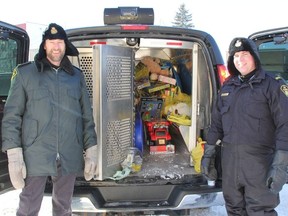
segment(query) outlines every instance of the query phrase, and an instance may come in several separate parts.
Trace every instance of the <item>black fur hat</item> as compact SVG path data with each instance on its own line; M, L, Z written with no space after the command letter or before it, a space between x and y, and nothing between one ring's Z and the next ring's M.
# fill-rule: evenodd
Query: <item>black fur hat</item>
M245 51L249 51L250 53L253 57L255 61L256 70L257 69L259 69L261 65L260 64L260 58L258 50L256 45L253 40L246 38L241 37L237 37L232 40L229 47L229 54L227 64L228 70L231 75L239 75L240 73L236 68L233 61L234 57L234 55L236 52Z
M61 39L65 41L66 47L65 55L74 56L78 56L79 54L79 53L76 47L68 40L65 30L60 26L55 23L51 23L48 27L44 32L42 36L42 41L39 48L38 56L38 60L40 60L46 57L46 52L44 49L44 44L47 39L53 40L54 39Z

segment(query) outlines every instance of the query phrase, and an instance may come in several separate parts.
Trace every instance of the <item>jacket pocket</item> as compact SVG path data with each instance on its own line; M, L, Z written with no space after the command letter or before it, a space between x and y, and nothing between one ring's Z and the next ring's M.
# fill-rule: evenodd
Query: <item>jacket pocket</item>
M83 124L82 118L78 118L76 122L76 133L78 142L80 146L83 146L83 128L82 124Z
M264 96L261 89L255 89L250 95L245 102L244 111L245 109L246 114L252 117L252 118L256 118L259 119L269 117L271 112L269 107L267 98Z
M31 146L35 140L37 136L38 132L37 128L38 124L36 120L28 119L24 119L23 123L22 132L23 133L22 140L24 146L27 147Z
M81 95L78 89L77 88L75 89L67 89L66 93L67 95L65 99L64 100L65 105L75 112L79 114L77 115L81 115L81 106L80 101Z

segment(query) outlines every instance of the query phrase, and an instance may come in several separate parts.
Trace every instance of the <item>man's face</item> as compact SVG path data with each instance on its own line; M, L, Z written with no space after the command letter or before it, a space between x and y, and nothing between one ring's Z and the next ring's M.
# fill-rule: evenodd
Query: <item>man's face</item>
M56 39L50 40L48 39L45 41L44 48L46 51L46 55L48 60L53 64L57 66L59 66L65 54L66 47L65 42L64 40L60 39Z
M241 74L242 75L246 75L253 71L256 68L254 59L252 55L251 55L249 51L239 51L241 52L237 52L234 54L234 58L233 61L236 68Z

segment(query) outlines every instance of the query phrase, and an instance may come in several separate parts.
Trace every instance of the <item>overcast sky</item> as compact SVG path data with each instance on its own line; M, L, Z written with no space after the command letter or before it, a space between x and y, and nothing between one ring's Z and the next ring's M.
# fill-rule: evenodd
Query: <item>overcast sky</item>
M230 42L235 36L248 36L254 32L266 29L288 26L287 16L288 2L287 0L262 1L248 0L235 1L231 0L177 0L173 1L169 0L104 0L85 0L77 1L55 0L44 1L34 0L8 0L1 3L1 7L0 20L14 24L27 23L25 22L47 25L53 21L61 25L66 29L77 27L91 26L96 25L103 25L103 12L106 7L130 6L149 7L153 7L155 16L155 25L164 25L171 26L175 16L178 11L181 4L185 4L186 8L192 15L192 21L196 29L203 30L211 34L215 39L223 53L227 50Z

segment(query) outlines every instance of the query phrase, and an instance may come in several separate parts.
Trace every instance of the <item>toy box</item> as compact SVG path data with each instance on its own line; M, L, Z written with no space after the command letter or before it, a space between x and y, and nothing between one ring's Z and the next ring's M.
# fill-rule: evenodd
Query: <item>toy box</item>
M160 84L156 85L148 89L148 92L151 93L155 92L168 88L170 88L170 84L163 84L159 85Z
M161 111L163 103L163 99L161 98L146 97L142 97L141 100L140 113L141 111L142 120L147 121L156 120L161 118Z
M175 146L172 144L168 144L170 145L154 146L150 146L150 154L174 154L175 152Z

